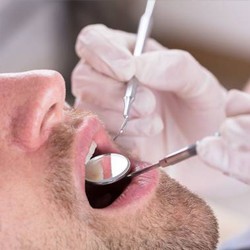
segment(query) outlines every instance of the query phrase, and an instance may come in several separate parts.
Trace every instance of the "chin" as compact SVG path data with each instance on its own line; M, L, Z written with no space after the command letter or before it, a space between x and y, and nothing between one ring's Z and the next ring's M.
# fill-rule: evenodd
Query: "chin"
M140 247L144 249L211 249L215 249L218 241L218 227L216 219L212 211L203 200L192 193L162 172L158 174L158 182L155 188L143 198L134 201L118 209L112 208L96 209L93 212L93 219L90 227L108 249L140 249Z
M153 170L136 177L129 181L121 181L115 184L111 184L104 188L94 187L85 183L85 165L89 158L94 155L109 153L121 153L110 137L105 131L102 125L94 115L85 116L84 122L78 122L73 132L69 132L69 137L73 138L71 144L66 146L62 143L62 148L57 148L56 151L62 151L59 162L53 165L61 165L65 157L72 159L67 167L71 180L67 182L70 186L66 188L71 190L67 203L65 203L65 194L61 197L57 196L57 206L62 208L64 203L68 205L65 208L66 213L73 217L82 232L88 231L92 235L98 239L100 248L117 249L215 249L218 241L218 228L216 220L213 213L203 200L193 194L162 172L158 170ZM148 164L130 159L132 163L132 170L143 168ZM60 183L65 186L66 180L59 179L53 182ZM94 153L90 152L93 142L97 145ZM72 234L76 231L72 226L72 219L70 227ZM65 137L67 130L60 133ZM63 152L66 147L67 152ZM58 203L60 199L62 204Z

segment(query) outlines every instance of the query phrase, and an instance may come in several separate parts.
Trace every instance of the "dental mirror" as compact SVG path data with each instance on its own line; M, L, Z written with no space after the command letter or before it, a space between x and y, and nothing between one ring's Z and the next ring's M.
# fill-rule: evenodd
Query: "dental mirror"
M142 169L140 169L134 172L131 172L131 167L130 160L126 157L122 155L115 153L106 154L97 156L91 159L86 165L85 177L86 181L95 185L106 185L118 182L122 179L127 178L132 178L136 176L156 168L170 166L196 155L197 154L196 149L196 143L195 143L177 151L160 160L159 162L155 164Z
M108 154L100 155L93 158L86 164L86 174L85 179L89 182L95 183L97 185L105 185L110 184L116 182L126 176L130 169L130 162L128 158L120 154L114 153L110 153Z

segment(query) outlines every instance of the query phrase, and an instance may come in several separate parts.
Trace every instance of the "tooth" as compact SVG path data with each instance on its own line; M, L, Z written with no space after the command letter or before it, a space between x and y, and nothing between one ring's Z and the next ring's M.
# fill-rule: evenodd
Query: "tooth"
M85 163L86 165L87 163L93 155L95 151L96 147L97 149L97 144L93 141L90 147L87 156L86 154Z

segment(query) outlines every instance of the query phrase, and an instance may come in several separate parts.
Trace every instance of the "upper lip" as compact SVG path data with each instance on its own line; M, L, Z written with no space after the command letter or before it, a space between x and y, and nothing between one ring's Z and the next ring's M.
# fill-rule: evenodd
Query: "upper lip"
M85 189L85 161L92 143L93 142L97 143L97 148L98 154L111 153L120 153L119 148L114 144L112 139L109 135L105 130L104 127L97 117L93 115L89 115L85 117L80 125L77 129L75 147L75 152L76 166L80 183L83 189Z

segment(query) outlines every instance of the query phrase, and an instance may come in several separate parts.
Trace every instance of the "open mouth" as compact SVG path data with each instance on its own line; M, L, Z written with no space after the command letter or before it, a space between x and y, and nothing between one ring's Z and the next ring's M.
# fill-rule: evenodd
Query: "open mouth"
M103 208L113 209L115 207L124 207L148 196L153 193L158 184L159 178L159 172L153 170L133 178L132 180L128 178L124 178L115 183L102 186L94 185L88 182L85 182L86 162L92 157L103 154L112 153L116 153L120 154L121 152L107 133L98 119L94 116L89 116L87 119L86 116L84 122L78 127L75 145L77 175L76 176L91 207L96 209ZM148 164L143 162L131 161L131 172L148 166ZM93 147L93 141L95 145Z
M123 179L115 183L102 186L95 185L91 183L87 182L85 184L85 189L88 200L91 207L96 208L105 208L112 204L115 201L122 195L123 191L127 188L131 181L130 179L126 178Z
M120 197L121 195L131 182L132 181L128 178L124 178L116 182L111 184L105 185L96 185L87 181L85 181L85 190L90 206L94 208L104 208L110 205ZM103 151L98 148L95 142L92 142L92 143L90 147L89 152L86 158L85 163L85 165L88 161L88 160L93 158L93 157L108 153L112 153L111 152Z

